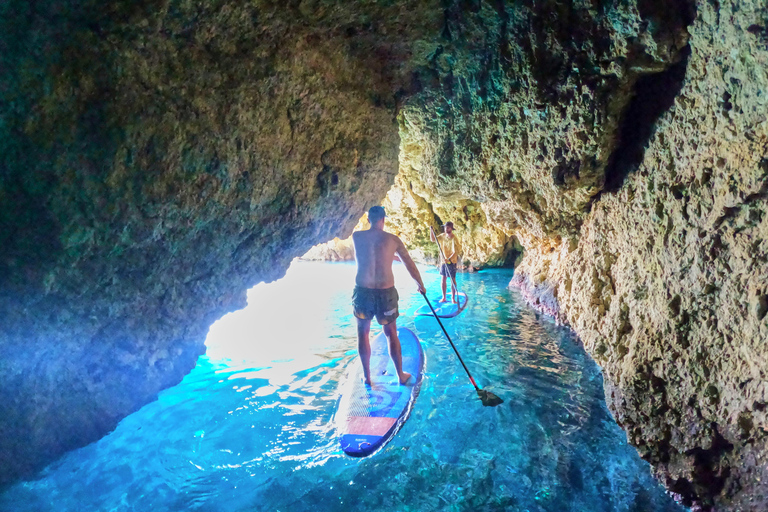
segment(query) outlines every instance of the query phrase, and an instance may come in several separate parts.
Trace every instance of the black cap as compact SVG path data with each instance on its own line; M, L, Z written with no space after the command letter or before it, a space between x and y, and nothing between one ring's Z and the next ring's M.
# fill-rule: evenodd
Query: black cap
M381 206L374 206L369 209L368 214L368 219L371 223L386 217L385 209Z
M454 227L454 225L452 221L448 221L442 226L447 227L455 228Z

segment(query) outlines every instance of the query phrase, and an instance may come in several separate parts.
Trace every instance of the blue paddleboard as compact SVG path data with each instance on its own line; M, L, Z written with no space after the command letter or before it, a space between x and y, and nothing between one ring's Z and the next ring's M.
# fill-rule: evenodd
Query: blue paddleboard
M398 331L402 352L403 370L413 375L405 385L400 385L392 362L388 352L388 343L383 331L371 340L371 359L370 363L372 386L367 386L362 382L363 374L362 366L358 361L353 367L343 388L336 415L337 428L340 434L340 443L343 451L350 456L363 457L371 454L382 446L394 436L408 417L413 404L418 394L423 374L425 360L421 345L416 335L409 329L400 326Z
M461 292L457 293L458 304L451 303L451 295L449 291L447 295L448 302L440 303L439 301L441 297L436 297L430 300L437 316L443 318L449 318L457 316L467 305L467 297L465 293ZM432 316L432 312L426 303L418 308L414 314L417 316Z

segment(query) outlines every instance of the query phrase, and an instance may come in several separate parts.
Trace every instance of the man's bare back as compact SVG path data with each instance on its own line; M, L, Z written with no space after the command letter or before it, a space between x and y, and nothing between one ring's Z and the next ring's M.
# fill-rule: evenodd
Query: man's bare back
M372 289L386 289L394 286L394 276L392 270L392 266L396 253L403 258L400 248L404 248L402 241L395 235L376 229L370 229L366 231L361 231L353 233L353 240L357 264L356 285Z

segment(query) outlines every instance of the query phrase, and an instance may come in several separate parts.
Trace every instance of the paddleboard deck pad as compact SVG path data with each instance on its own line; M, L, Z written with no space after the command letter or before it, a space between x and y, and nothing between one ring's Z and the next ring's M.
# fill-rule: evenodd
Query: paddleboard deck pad
M441 296L430 300L437 316L443 318L449 318L457 316L467 305L467 297L465 293L461 292L457 293L458 304L451 303L451 297L450 292L447 296L448 302L440 303ZM432 312L427 304L424 304L418 308L414 314L417 316L432 316Z
M383 331L371 340L371 356L370 365L372 386L366 386L363 382L363 371L361 362L356 361L349 372L339 401L336 419L342 449L348 456L363 457L374 453L394 436L408 417L419 391L425 364L425 359L418 337L410 330L401 326L398 330L402 353L403 370L412 375L405 385L400 386L395 369L388 352L388 342Z

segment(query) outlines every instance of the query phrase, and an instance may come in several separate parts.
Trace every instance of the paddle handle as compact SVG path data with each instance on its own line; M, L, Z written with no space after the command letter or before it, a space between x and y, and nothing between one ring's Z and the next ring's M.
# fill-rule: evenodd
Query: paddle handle
M432 312L434 317L438 322L441 328L453 349L457 356L460 362L467 374L472 384L479 393L480 390L466 365L456 347L452 341L444 326L435 311L428 298L427 297L425 292L422 293L429 307Z

